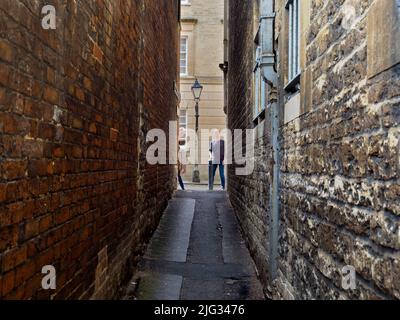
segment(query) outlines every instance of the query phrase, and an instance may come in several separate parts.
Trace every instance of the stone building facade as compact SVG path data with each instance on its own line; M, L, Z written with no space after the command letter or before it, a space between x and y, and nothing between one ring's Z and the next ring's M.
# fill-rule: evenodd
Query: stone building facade
M0 5L0 299L44 299L109 298L118 297L120 284L130 277L136 257L157 223L174 188L175 168L167 165L149 166L146 162L146 132L152 128L160 128L168 133L168 120L176 120L178 97L174 88L178 87L179 0L97 1L53 1L1 0ZM42 267L46 265L54 265L56 272L56 290L41 290ZM51 4L56 8L56 30L42 28L42 6Z
M400 8L397 0L268 0L250 1L228 0L227 4L228 68L227 76L228 124L229 129L254 129L255 143L254 172L247 176L236 176L234 164L229 169L229 198L236 211L243 232L260 273L267 295L273 298L298 299L400 299L400 159L399 155L400 113ZM356 280L354 289L348 289L343 283L348 270L355 270ZM257 74L257 63L273 56L274 63L264 75L261 62L261 76ZM257 94L258 84L263 87Z
M180 105L181 122L186 128L195 130L195 104L191 88L197 78L204 88L201 97L199 112L199 129L217 129L222 130L226 128L226 115L224 111L224 84L219 64L223 62L224 4L224 0L181 0L181 69L180 90L182 97ZM208 182L208 139L202 145L206 147L201 149L201 140L199 144L199 167L201 182ZM192 181L193 165L189 165L183 178L187 181ZM218 174L215 183L219 181Z

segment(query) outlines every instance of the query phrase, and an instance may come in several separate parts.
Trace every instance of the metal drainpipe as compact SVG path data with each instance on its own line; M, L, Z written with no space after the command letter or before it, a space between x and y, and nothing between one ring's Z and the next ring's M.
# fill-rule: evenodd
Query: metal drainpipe
M270 228L269 233L269 267L270 279L274 280L277 275L278 239L279 217L279 156L280 152L279 137L279 126L278 83L278 76L275 67L275 63L276 57L274 47L274 33L275 11L275 0L261 0L260 11L260 21L261 25L260 29L261 41L262 59L261 66L264 79L268 86L268 105L270 113L270 122L272 153L272 167L273 165L272 181L270 187L270 211L269 224Z

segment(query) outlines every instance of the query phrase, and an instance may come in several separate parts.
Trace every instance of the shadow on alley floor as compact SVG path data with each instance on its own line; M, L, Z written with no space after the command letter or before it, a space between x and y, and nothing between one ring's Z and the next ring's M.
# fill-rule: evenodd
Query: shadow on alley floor
M262 287L256 275L254 264L242 238L233 211L228 202L226 193L219 191L214 192L191 190L187 191L177 191L170 203L139 265L138 270L128 290L130 299L149 300L251 300L264 299Z

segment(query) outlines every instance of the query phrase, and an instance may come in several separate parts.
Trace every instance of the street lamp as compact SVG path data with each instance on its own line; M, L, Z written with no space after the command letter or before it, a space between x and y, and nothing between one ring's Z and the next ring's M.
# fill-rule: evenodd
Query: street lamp
M195 82L192 87L191 89L194 97L195 103L195 111L196 125L195 129L196 133L195 148L195 164L193 174L192 181L196 183L200 183L200 176L198 166L198 158L197 160L198 147L197 143L198 139L199 113L199 103L203 87L199 82L197 78L196 78Z

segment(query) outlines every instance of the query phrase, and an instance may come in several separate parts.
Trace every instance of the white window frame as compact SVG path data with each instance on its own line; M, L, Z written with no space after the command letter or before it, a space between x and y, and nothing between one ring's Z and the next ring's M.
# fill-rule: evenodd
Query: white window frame
M178 125L178 133L181 127L183 127L185 128L185 135L184 139L186 144L188 133L188 111L187 109L179 108ZM181 121L184 117L184 123L183 126ZM184 113L184 115L181 114Z
M181 0L181 5L190 5L190 4L189 0Z
M266 107L265 103L266 85L262 75L260 63L261 63L261 48L259 45L256 49L256 58L255 56L256 61L255 66L253 70L253 77L254 99L254 105L253 114L254 120L264 111Z
M288 11L288 75L288 87L296 85L299 81L301 72L300 63L300 35L301 31L300 26L301 21L300 16L300 6L301 0L287 0L286 4L286 8Z
M187 113L187 109L179 109L179 128L181 128L182 121L181 123L182 118L184 118L183 128L184 127L187 131L187 118L188 120ZM183 113L185 114L182 114Z
M180 76L188 76L188 37L186 36L181 36L180 45ZM182 73L182 68L181 64L182 60L182 53L184 52L185 54L185 73ZM185 40L185 49L187 50L183 51L182 50L182 40Z

